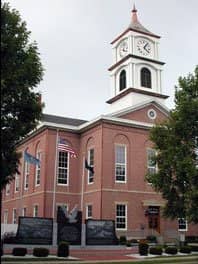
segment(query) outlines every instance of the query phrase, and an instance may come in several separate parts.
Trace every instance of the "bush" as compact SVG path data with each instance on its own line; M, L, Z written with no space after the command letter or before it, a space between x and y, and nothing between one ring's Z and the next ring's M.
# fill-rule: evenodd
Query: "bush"
M12 253L12 255L17 256L25 256L27 253L27 249L25 248L13 248Z
M130 242L136 244L138 244L138 240L136 239L131 239Z
M173 246L169 246L165 249L165 253L173 255L177 254L178 250L177 247Z
M63 241L59 243L58 248L57 256L60 257L68 257L69 255L69 243L65 241Z
M181 254L182 253L186 253L187 254L191 253L191 247L189 246L182 246L180 249Z
M129 241L127 241L126 244L127 247L131 247L131 242Z
M46 248L34 248L33 251L33 256L40 257L47 257L49 254L49 250Z
M151 236L147 236L146 239L147 240L149 241L147 242L153 243L157 243L157 240L155 236L149 235Z
M147 243L143 241L141 242L140 242L138 246L139 252L139 254L143 256L148 255L148 250L149 246L148 243Z
M190 245L191 251L198 252L198 246L196 245Z
M120 244L122 245L126 245L127 240L126 237L127 236L120 236L119 241Z
M155 255L162 255L163 252L162 247L158 246L156 247L152 247L149 249L149 253Z

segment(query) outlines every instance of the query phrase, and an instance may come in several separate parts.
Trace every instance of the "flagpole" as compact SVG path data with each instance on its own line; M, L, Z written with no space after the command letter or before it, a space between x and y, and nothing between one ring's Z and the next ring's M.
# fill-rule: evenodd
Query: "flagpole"
M83 206L84 192L84 176L85 168L84 170L85 159L85 155L83 155L83 168L82 166L83 169L82 178L81 193L81 209L83 215Z
M53 201L52 212L52 216L54 222L55 220L55 205L56 191L56 187L57 171L57 164L58 150L57 145L58 147L58 134L59 130L57 128L56 133L56 149L55 156L54 171L54 179L53 194Z

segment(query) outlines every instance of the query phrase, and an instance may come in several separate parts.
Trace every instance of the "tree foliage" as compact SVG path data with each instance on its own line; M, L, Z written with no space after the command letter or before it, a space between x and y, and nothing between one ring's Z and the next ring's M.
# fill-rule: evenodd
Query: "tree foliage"
M151 130L150 137L154 143L157 154L155 159L158 165L158 173L147 175L147 179L152 185L156 191L161 192L163 197L167 202L164 211L164 215L173 219L180 217L186 217L189 222L198 223L198 140L198 65L195 69L194 74L190 74L186 77L180 77L178 81L180 87L176 87L175 98L175 108L172 112L171 110L169 119L163 123L156 126Z
M19 160L20 154L16 152L16 144L28 133L36 127L38 121L41 117L42 106L40 102L40 94L35 92L34 93L34 88L39 84L42 79L43 73L43 68L39 56L37 45L34 41L32 44L29 40L30 34L26 27L26 23L21 20L20 15L16 10L10 8L9 3L1 3L1 134L2 157L1 178L1 189L11 180L14 178L14 174L18 171Z

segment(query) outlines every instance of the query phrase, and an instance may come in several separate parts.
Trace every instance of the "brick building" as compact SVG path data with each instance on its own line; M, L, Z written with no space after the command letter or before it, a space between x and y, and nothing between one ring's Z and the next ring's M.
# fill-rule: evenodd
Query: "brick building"
M111 82L111 97L107 102L109 106L109 113L90 121L62 117L44 114L39 126L20 142L17 150L22 153L26 151L40 160L40 165L32 165L26 162L22 156L19 169L20 173L11 184L7 186L3 196L2 223L17 223L18 216L29 216L50 217L56 219L58 206L65 206L69 211L76 206L82 211L83 221L88 218L99 219L111 219L115 220L118 235L125 234L131 237L140 237L146 234L160 234L168 238L168 234L177 232L177 221L170 221L163 218L161 212L165 202L152 188L145 178L147 170L155 171L158 167L151 161L155 152L149 139L149 131L152 126L168 117L169 111L163 102L169 97L162 93L161 75L164 63L159 60L158 55L159 41L160 37L150 32L140 24L137 15L137 10L133 7L131 22L127 29L112 41L113 63L109 69ZM58 143L60 139L64 139L68 146L75 151L77 157L72 157L71 152L58 151ZM190 225L188 234L198 234L197 226ZM94 172L85 168L85 159L89 166L93 168Z

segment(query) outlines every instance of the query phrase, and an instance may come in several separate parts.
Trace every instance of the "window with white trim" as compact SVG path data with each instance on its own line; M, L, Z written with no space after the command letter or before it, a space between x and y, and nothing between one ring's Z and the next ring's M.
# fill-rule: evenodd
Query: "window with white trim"
M5 190L6 196L10 195L10 186L9 182L6 186L6 192Z
M91 219L92 217L92 205L87 205L86 208L86 219Z
M127 229L127 205L125 204L116 204L116 229Z
M94 149L92 148L88 150L88 164L94 171ZM88 182L89 184L94 182L94 175L93 171L89 170L88 171Z
M27 208L25 207L23 208L22 209L22 216L26 216L27 214Z
M58 178L57 180L58 184L63 185L67 185L68 183L68 179L69 163L69 156L68 152L65 152L59 151L58 160Z
M19 184L20 186L19 180L19 176L16 172L15 177L15 192L18 192L19 190Z
M25 175L24 180L25 178L24 183L24 190L27 190L29 186L29 180L30 168L30 164L27 162L25 162L25 168L24 173Z
M153 174L157 173L157 164L155 160L156 155L156 151L154 149L148 148L147 151L147 166L148 172L149 174Z
M36 166L35 184L35 186L39 186L40 184L41 170L41 166L42 165L38 164ZM36 158L40 160L41 163L41 152L37 152L36 154Z
M13 215L12 219L12 223L15 224L17 223L17 211L14 207L13 212L13 214L12 217Z
M7 224L8 222L8 210L5 210L4 213L4 224Z
M124 145L115 145L115 178L116 182L126 182L126 146Z
M33 210L33 217L38 217L38 205L34 205Z

